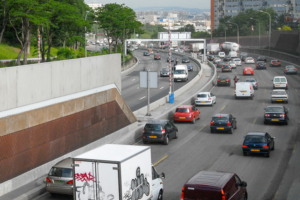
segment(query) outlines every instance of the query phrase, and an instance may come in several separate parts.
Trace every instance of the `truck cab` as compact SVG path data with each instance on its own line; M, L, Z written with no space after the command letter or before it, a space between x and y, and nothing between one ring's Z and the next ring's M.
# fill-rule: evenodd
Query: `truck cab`
M151 200L162 200L163 198L163 183L162 179L166 178L165 177L165 174L163 173L160 175L157 173L153 165L152 166L152 196Z

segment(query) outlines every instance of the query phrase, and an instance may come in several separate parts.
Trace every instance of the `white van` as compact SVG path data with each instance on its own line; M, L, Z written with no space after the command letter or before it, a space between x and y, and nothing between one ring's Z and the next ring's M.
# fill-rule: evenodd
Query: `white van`
M284 76L275 76L273 79L273 89L282 88L286 88L284 89L288 90L288 82L286 77Z
M237 82L236 85L235 92L235 96L236 100L238 98L248 98L253 99L254 95L254 90L253 86L251 82Z
M232 58L237 58L238 56L236 51L230 51L228 55Z
M224 58L225 57L225 53L223 52L219 52L218 55L220 58Z
M188 70L186 65L176 65L174 73L174 81L187 81L188 79Z

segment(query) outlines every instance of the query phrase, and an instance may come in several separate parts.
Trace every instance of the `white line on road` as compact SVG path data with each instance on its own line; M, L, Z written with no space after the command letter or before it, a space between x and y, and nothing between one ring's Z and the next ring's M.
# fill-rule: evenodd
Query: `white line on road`
M141 100L145 98L147 97L145 96L141 98L139 99Z
M159 88L161 89L165 88L163 87Z

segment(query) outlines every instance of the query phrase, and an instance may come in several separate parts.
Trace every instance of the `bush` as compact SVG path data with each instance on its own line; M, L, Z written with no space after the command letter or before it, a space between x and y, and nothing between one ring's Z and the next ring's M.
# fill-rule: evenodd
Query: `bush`
M60 48L57 52L57 59L59 60L72 59L77 57L77 56L74 50L66 48Z

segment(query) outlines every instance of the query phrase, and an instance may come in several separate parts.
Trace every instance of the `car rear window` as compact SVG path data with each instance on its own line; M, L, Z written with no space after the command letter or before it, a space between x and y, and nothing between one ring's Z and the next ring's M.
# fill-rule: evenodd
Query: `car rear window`
M49 173L49 176L64 177L73 177L72 169L66 168L64 168L52 167Z
M284 109L281 107L268 107L266 110L266 112L284 112Z
M286 82L286 79L284 78L280 78L281 83L282 82Z
M272 94L277 95L286 95L286 92L284 91L273 91Z
M162 126L159 124L146 124L145 126L145 130L154 131L158 131L162 130Z
M292 69L296 68L293 66L286 66L286 68Z
M178 108L177 107L176 112L186 113L190 113L190 109L186 108Z
M198 94L197 97L202 98L206 98L207 96L207 94Z
M185 74L185 71L183 70L176 70L174 74Z
M256 82L256 80L254 79L246 79L246 82Z
M250 136L246 136L245 140L246 142L255 143L265 143L266 141L265 137L263 136L252 135Z
M228 121L227 117L213 117L212 121L215 122L228 122Z
M280 82L280 78L275 78L275 82Z

